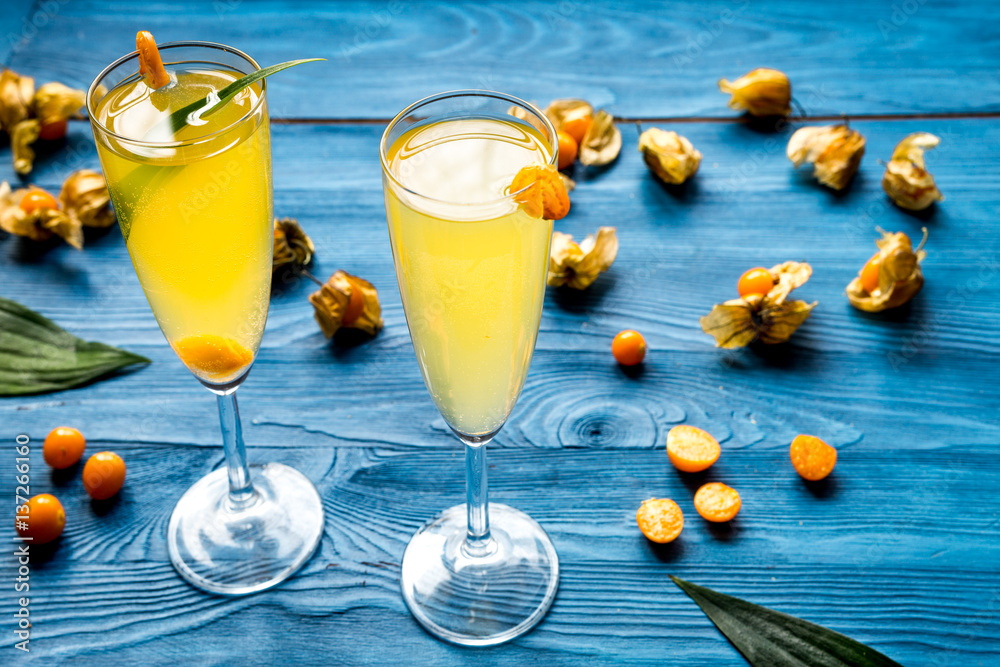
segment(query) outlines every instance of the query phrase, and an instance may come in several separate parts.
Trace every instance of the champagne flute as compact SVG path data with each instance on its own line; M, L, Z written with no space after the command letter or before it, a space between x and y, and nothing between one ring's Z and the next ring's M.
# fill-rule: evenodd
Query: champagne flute
M174 132L162 120L172 112L260 68L250 57L230 47L204 42L164 44L160 49L173 82L154 90L138 72L138 54L134 52L109 65L93 82L87 96L88 110L100 159L124 239L149 304L167 341L196 378L217 396L226 465L204 477L185 493L173 511L167 530L168 552L177 571L194 586L218 594L241 595L274 586L299 569L315 551L323 531L324 515L319 493L301 472L282 464L248 465L235 394L247 376L258 351L267 316L271 276L273 203L269 124L264 80L251 85L211 115Z
M425 383L440 413L465 446L467 503L446 510L414 534L402 558L401 581L404 599L414 617L434 636L461 645L492 645L515 638L539 623L553 602L558 584L558 557L551 541L541 526L523 512L488 500L486 445L504 425L523 387L538 331L544 295L552 221L532 217L520 208L509 186L518 170L530 164L556 164L557 143L552 125L538 109L514 97L487 91L459 91L428 97L403 110L387 127L380 144L386 211L398 283L410 333Z

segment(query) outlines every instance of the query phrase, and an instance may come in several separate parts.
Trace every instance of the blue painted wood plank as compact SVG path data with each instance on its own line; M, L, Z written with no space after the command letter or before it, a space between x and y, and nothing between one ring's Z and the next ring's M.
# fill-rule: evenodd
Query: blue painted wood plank
M46 7L41 7L32 0L5 0L4 10L0 14L0 64L6 66L9 62L12 55L24 51L41 26L45 27L50 22L52 17L61 9L61 4L57 2L50 2Z
M129 480L120 501L101 517L84 497L77 474L54 480L35 449L33 492L55 491L67 506L68 526L60 547L34 571L35 644L26 664L74 664L86 660L156 665L183 661L194 652L206 663L441 664L519 665L531 662L617 664L744 664L691 602L665 581L668 572L834 627L911 665L989 662L1000 647L994 600L1000 600L1000 514L987 499L1000 493L997 375L1000 272L994 158L1000 148L1000 121L990 119L855 122L870 146L858 179L843 196L823 190L784 158L785 135L760 134L737 122L662 125L686 135L705 156L701 173L683 190L667 190L649 176L635 148L640 126L625 124L623 156L604 173L579 172L572 213L557 227L580 236L603 224L617 224L622 246L617 264L584 294L548 290L536 357L518 407L490 454L494 499L526 509L551 532L563 561L562 588L551 614L536 631L508 646L474 652L443 645L422 632L406 612L398 593L398 564L408 536L436 511L462 500L461 450L435 411L418 373L396 289L384 220L377 153L379 125L276 125L273 136L277 214L298 217L317 244L316 275L344 268L372 280L381 293L387 329L372 341L352 347L326 343L312 319L309 281L294 280L276 287L260 359L240 395L252 460L278 460L297 466L319 485L329 514L321 551L300 575L277 590L237 601L197 593L172 573L163 537L171 508L189 484L222 462L214 403L174 358L156 327L116 230L90 237L84 252L58 246L42 253L16 238L0 238L0 293L32 306L84 337L121 345L154 358L151 367L76 391L0 401L5 437L25 431L38 443L55 424L72 423L87 433L91 450L119 450L129 464ZM808 259L816 272L800 294L821 304L789 345L764 352L720 353L698 327L697 318L734 293L736 278L747 266ZM842 289L873 250L874 225L918 235L921 224L930 227L925 291L905 310L873 317L850 309ZM884 204L880 164L900 137L920 129L943 137L927 161L947 200L922 219ZM662 453L666 431L681 421L707 428L722 441L724 457L703 479L678 476ZM802 486L786 459L788 442L799 432L816 433L842 450L835 478L819 488ZM677 498L689 519L683 537L672 548L652 549L633 525L637 503L653 495ZM731 530L704 525L690 506L693 492L706 479L726 481L742 492L745 509ZM74 123L64 151L41 157L34 180L53 189L71 168L97 165L86 124ZM640 328L652 347L642 374L630 378L613 363L608 349L614 332ZM0 478L0 492L13 493L10 478ZM3 157L0 178L13 177Z
M196 39L226 43L245 50L265 64L309 56L328 57L331 63L283 73L272 81L272 116L299 118L389 118L415 99L447 89L484 88L504 91L545 104L554 97L583 97L624 117L731 116L715 83L760 66L778 67L790 74L797 98L810 115L1000 111L1000 83L995 74L1000 55L1000 7L994 2L873 2L850 0L836 5L790 1L758 3L749 0L606 2L409 2L402 0L339 3L230 0L137 3L76 0L63 5L11 64L28 74L86 87L108 62L131 50L136 28L150 29L161 41Z

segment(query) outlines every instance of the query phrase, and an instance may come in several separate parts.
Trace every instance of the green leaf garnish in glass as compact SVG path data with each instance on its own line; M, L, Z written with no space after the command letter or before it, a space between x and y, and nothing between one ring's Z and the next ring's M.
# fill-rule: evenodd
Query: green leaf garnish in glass
M754 667L903 667L879 652L843 635L813 623L699 586L672 576L672 581L695 602L723 634Z
M326 58L311 58L289 61L263 68L237 79L220 90L209 94L205 97L175 111L147 131L146 136L160 136L169 132L168 136L172 136L182 128L189 124L191 118L202 119L212 114L236 96L239 92L260 80L280 71L298 65L311 62L322 61Z
M74 336L40 314L16 302L0 297L0 396L11 396L52 392L73 388L130 365L151 363L149 359L105 344L85 341Z

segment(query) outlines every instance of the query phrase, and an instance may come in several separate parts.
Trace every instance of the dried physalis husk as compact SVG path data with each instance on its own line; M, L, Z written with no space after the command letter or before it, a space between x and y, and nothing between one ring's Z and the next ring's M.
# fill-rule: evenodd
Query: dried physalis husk
M75 115L85 105L85 94L83 90L74 89L57 82L43 84L34 94L32 105L35 117L39 119L42 126L64 121Z
M681 184L697 172L703 155L693 147L689 140L673 131L667 131L657 128L651 128L641 134L639 140L639 149L648 167L655 175L668 184Z
M589 166L603 166L609 164L617 158L620 152L622 144L621 132L615 124L612 115L601 109L595 115L579 145L578 159L583 164Z
M27 174L32 170L35 153L31 146L39 138L40 124L37 119L31 118L19 122L11 129L10 138L14 170L19 174Z
M55 207L43 207L25 211L20 204L31 189L12 190L8 183L5 181L0 184L0 228L9 233L25 237L35 241L46 241L57 235L77 249L81 249L83 244L83 234L79 220L72 219L67 214Z
M754 294L715 305L709 314L699 319L704 332L714 337L718 347L730 349L743 347L755 341L767 344L784 343L810 315L817 302L809 303L797 300L786 300L791 291L808 281L812 270L809 264L789 261L769 269L775 285L765 296Z
M360 278L338 270L322 285L320 290L310 295L309 299L315 310L315 317L324 335L330 339L341 327L359 329L373 336L384 326L377 291L372 284Z
M579 144L583 139L594 118L594 109L588 102L578 99L558 99L549 104L544 113L557 131L565 131Z
M115 214L110 204L110 197L106 179L102 173L84 169L72 173L65 181L59 196L62 209L71 219L75 219L84 227L107 228L115 222Z
M918 211L926 208L936 201L943 201L944 197L938 189L932 175L925 170L924 150L936 147L940 140L934 135L923 132L909 134L896 146L891 161L887 164L882 184L887 195L899 206L904 209Z
M34 80L30 77L22 77L12 70L4 69L0 76L0 129L11 135L15 125L29 117L30 113L30 106L35 93Z
M565 285L580 290L589 287L601 273L609 269L617 256L618 244L615 227L600 227L596 235L588 235L581 244L574 243L572 236L557 231L553 233L547 279L547 285L557 287Z
M865 139L860 133L842 124L838 125L815 127L805 127L796 131L789 140L786 152L788 157L797 168L806 161L814 165L814 176L821 183L835 190L842 190L856 174L865 151Z
M917 249L913 249L911 239L904 233L889 233L880 229L883 237L875 242L879 249L847 287L847 295L851 304L858 309L870 312L876 312L900 306L912 299L922 288L924 281L920 264L927 255L923 248L927 238L927 229L923 227L923 238Z
M757 117L786 116L790 113L791 87L787 75L777 69L758 68L732 82L721 78L718 84L721 91L733 95L728 103L731 108L739 110L744 109L750 114Z
M274 236L272 269L274 271L286 266L290 266L296 269L301 269L309 264L315 251L315 247L312 241L304 232L295 218L275 218L274 223L273 237Z

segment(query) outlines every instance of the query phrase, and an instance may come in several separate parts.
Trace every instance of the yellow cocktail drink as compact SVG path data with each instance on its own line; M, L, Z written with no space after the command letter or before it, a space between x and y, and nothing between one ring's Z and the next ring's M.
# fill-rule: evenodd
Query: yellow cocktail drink
M112 199L137 275L164 335L194 375L213 385L236 380L254 360L267 318L272 258L272 208L269 134L266 102L256 106L262 91L259 83L251 86L208 116L173 133L162 121L172 112L225 86L242 75L235 71L205 66L189 66L172 70L177 82L155 91L141 77L132 77L110 91L97 107L97 120L115 134L98 137L97 147ZM242 123L236 122L251 113L259 116Z
M448 120L417 126L401 135L386 151L387 166L396 182L385 182L386 209L398 281L415 351L428 389L442 415L454 429L468 436L483 436L493 433L505 422L522 388L534 348L543 301L552 222L529 216L506 194L515 174L525 165L549 163L551 156L549 145L532 125L486 117Z

